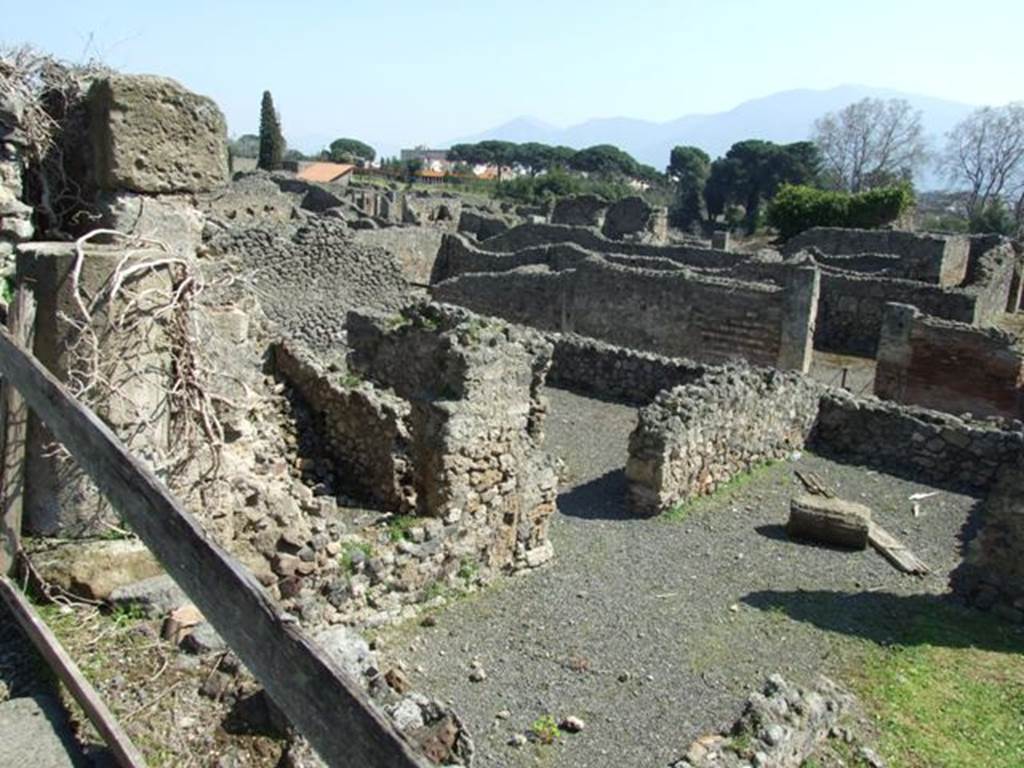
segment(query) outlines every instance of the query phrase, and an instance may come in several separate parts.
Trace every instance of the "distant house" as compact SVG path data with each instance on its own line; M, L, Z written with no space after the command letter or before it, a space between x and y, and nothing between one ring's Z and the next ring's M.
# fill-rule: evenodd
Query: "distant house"
M426 166L432 166L435 164L448 164L448 150L444 149L430 149L424 146L419 146L412 149L404 149L400 150L400 160L404 162L412 160L421 160ZM443 170L443 168L438 168L438 170Z
M329 162L314 162L303 164L297 174L297 178L306 181L320 183L348 183L356 167L355 165Z
M437 170L430 168L425 168L415 173L416 181L421 183L432 184L439 184L444 183L447 175L445 171Z

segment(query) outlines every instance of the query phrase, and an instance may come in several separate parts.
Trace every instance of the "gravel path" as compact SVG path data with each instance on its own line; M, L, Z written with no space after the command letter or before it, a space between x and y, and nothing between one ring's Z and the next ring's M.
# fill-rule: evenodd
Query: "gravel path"
M930 488L873 471L842 465L809 454L759 471L729 491L697 503L683 521L628 519L623 508L625 450L636 410L552 390L547 432L549 448L566 460L570 476L550 533L557 553L553 565L509 580L439 611L435 626L404 625L379 638L386 656L406 662L416 687L452 701L467 721L477 742L478 766L547 766L600 767L663 766L682 755L694 737L733 721L748 693L774 671L804 683L815 673L836 666L852 635L884 642L888 628L947 588L948 573L959 560L959 532L976 500L944 491L919 503L923 514L915 519L907 496ZM791 494L799 489L791 471L795 466L814 471L845 498L868 502L880 523L900 538L935 570L921 581L897 573L872 551L849 553L788 542L782 531ZM522 732L543 715L582 717L587 727L578 735L562 735L555 745L508 746L509 735ZM488 676L483 682L469 682L472 661L479 661Z

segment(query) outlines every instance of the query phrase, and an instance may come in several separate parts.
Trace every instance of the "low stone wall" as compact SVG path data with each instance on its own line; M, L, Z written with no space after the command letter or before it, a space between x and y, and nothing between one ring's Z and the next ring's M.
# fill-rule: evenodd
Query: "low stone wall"
M1019 458L1003 467L993 488L981 505L979 516L981 525L977 535L968 543L963 564L953 576L954 587L964 594L974 605L985 610L992 609L1013 622L1024 623L1024 462Z
M337 464L337 475L346 478L367 497L400 514L416 513L417 497L412 468L412 439L407 425L410 409L407 402L387 392L362 383L343 373L325 371L318 364L314 355L296 345L280 341L271 346L275 372L294 388L316 416L316 427Z
M688 359L670 358L613 345L573 334L551 334L547 337L553 346L552 365L547 377L548 384L595 397L623 401L639 405L648 405L661 390L695 382L706 374L711 368Z
M803 249L814 248L828 255L891 254L898 256L903 264L900 277L946 286L960 285L964 280L968 263L969 240L963 236L930 234L893 230L880 230L816 227L800 233L785 244L786 253L795 253Z
M640 411L637 427L630 436L626 476L629 483L629 504L636 515L655 515L696 497L710 493L736 475L766 461L782 458L803 445L816 420L821 386L798 374L739 366L712 371L698 381L660 393L650 405Z
M875 394L881 398L902 403L913 404L957 414L967 412L980 416L1021 417L1024 404L1021 388L1024 383L1024 354L1017 346L1016 338L1002 331L932 318L909 305L888 303L881 333L875 379Z
M789 272L790 279L783 287L704 275L688 270L656 270L618 264L591 254L583 258L579 252L564 246L546 254L548 262L500 272L470 272L432 285L434 299L466 306L475 311L549 331L576 333L611 343L671 357L691 358L705 363L744 359L755 364L807 370L811 356L811 330L817 305L818 276L814 268ZM573 268L562 268L561 260L575 259ZM538 252L523 257L545 257ZM560 271L550 270L551 261Z
M545 223L524 223L509 229L501 234L479 242L479 248L493 252L513 253L525 248L569 242L596 253L618 253L632 255L664 256L669 259L672 253L685 254L691 250L711 252L705 256L709 261L708 266L724 266L747 258L739 254L731 254L709 248L707 242L695 238L683 245L665 245L609 239L594 228Z
M945 487L988 488L1001 466L1016 459L1024 446L1024 437L1019 422L970 421L924 408L903 406L873 398L858 398L840 390L830 389L821 398L818 419L810 442L813 449L838 459L880 468L892 473Z

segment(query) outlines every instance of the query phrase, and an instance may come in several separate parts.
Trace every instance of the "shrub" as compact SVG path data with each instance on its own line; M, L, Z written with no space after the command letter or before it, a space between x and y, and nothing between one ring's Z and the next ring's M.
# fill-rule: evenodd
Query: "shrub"
M795 185L783 185L768 207L768 221L786 240L807 229L818 226L862 228L875 228L891 223L904 213L913 203L913 192L909 185L902 184L895 186L878 188L855 194L822 190L811 187Z

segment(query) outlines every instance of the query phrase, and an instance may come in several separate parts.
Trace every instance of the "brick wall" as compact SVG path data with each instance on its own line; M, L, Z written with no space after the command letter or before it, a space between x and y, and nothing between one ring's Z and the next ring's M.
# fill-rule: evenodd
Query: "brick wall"
M1003 332L933 318L908 305L888 303L881 332L875 381L875 394L884 399L923 406L956 414L967 412L982 416L992 415L1016 418L1021 416L1022 398L1021 387L1024 382L1024 355L1015 345L1017 339Z

